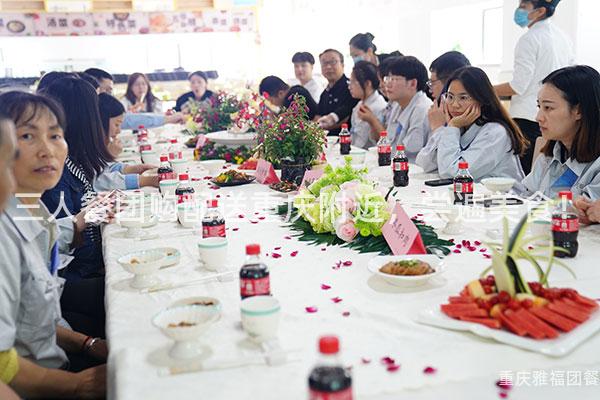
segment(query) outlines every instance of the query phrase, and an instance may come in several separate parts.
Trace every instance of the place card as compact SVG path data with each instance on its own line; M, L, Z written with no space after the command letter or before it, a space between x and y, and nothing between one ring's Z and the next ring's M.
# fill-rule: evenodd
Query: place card
M323 175L324 171L323 169L318 169L320 170L307 170L305 173L301 184L300 187L306 187L310 186L313 182L319 179Z
M426 254L426 250L418 229L399 203L396 203L390 219L382 228L383 235L391 249L394 255L417 254Z
M273 167L271 163L263 159L259 159L257 165L255 177L256 176L256 181L262 184L268 184L277 183L281 181L277 176Z
M200 149L208 142L208 138L204 134L200 134L198 135L197 136L196 149Z

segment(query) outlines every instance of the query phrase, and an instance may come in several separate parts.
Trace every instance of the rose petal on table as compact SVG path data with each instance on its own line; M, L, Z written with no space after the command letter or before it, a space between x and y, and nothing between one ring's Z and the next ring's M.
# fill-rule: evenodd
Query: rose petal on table
M272 258L277 258L275 259L280 258L281 258L281 254L277 253L272 253Z
M395 364L395 360L392 358L388 356L386 356L381 358L381 363L385 365L393 365Z
M284 236L284 239L286 240L290 240L293 239L289 236Z
M479 241L474 241L474 245L476 246L480 246L482 243Z
M331 299L334 303L339 303L343 301L344 300L339 297L335 297Z
M263 220L267 217L262 216L257 218L260 220Z
M319 310L317 309L319 308L312 306L308 307L305 307L305 311L308 313L315 313Z
M326 251L326 248L321 248L321 251Z
M481 254L482 253L484 253L488 250L484 248L480 249Z
M326 284L321 284L321 289L323 290L327 290L331 289L331 286Z
M501 392L500 391L499 396L501 399L505 399L508 398L508 393L506 392Z
M459 254L462 252L460 250L456 249L452 251L454 252L452 253Z
M456 244L456 246L454 246L458 249L461 249L462 247L462 245L460 244Z
M240 214L239 213L238 218L242 219L246 217L242 214Z
M240 229L238 228L232 228L232 231L237 231Z
M291 258L292 257L296 257L298 253L298 251L294 251L290 253Z
M350 315L350 312L346 311L342 313L342 316L347 317L351 316Z
M258 224L258 221L254 221L250 220L248 221L252 224Z
M363 358L365 357L361 358L362 365L363 364L369 364L371 363L371 359L367 358Z
M394 364L390 365L388 365L386 369L387 369L388 372L395 372L399 370L400 369L400 365Z
M490 259L493 257L491 255L487 254L483 254L483 255L486 259Z
M278 246L279 247L275 247L274 250L279 250L282 248Z
M352 264L352 261L344 261L342 265L346 267L352 266L353 262Z
M425 368L424 367L423 373L426 374L430 375L431 374L435 374L437 371L438 370L433 367L429 366Z
M499 380L496 382L496 386L501 389L506 390L511 390L513 385L512 384L510 381Z

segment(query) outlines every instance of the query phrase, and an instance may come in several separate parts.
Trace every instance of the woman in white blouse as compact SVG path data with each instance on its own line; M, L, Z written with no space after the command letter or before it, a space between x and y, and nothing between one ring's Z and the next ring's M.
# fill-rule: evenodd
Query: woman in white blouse
M349 89L353 98L360 100L353 110L351 117L351 125L352 145L366 149L375 146L380 133L373 131L370 123L360 118L359 114L361 109L367 106L381 123L387 103L378 90L379 86L379 79L375 65L366 61L358 61L355 65L352 71L349 83Z
M128 77L127 89L125 96L121 101L127 112L136 113L162 113L162 103L152 92L150 82L144 74L140 73L134 73Z
M469 163L469 169L475 180L491 177L510 177L520 181L524 176L519 157L527 148L527 140L502 106L485 72L477 67L466 67L455 72L448 80L448 90L443 99L447 126L432 126L432 135L430 140L417 156L416 163L428 172L438 170L442 178L453 178L458 173L458 163L463 160Z

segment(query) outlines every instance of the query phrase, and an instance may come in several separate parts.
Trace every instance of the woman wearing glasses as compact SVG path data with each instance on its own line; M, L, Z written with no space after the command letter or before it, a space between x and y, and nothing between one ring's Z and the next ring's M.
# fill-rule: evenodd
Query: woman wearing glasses
M447 125L436 129L431 138L433 142L419 153L416 162L428 172L438 170L442 178L453 178L458 173L458 163L463 160L469 163L469 169L475 180L480 180L487 177L510 177L520 181L525 177L518 157L526 150L527 141L517 126L510 118L498 99L488 78L484 71L475 67L465 67L455 72L448 80L448 91L443 97L443 102Z

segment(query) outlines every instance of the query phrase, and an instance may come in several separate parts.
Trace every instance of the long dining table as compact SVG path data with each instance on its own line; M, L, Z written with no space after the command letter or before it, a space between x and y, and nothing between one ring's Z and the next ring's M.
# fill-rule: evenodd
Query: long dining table
M317 342L320 335L333 334L340 338L342 363L352 369L354 399L491 399L507 396L511 399L561 399L565 396L580 399L598 398L600 391L600 335L596 334L562 357L553 357L507 345L468 332L448 330L419 323L419 315L425 310L439 307L449 296L457 295L468 282L476 279L490 263L486 242L498 240L504 215L513 227L527 208L515 206L495 210L477 209L464 219L462 232L455 235L443 234L444 222L428 204L428 200L448 197L448 187L428 187L423 182L437 176L424 173L411 164L410 186L396 190L394 196L410 216L415 216L436 228L440 236L454 241L451 254L443 258L444 274L421 287L408 289L392 286L368 271L367 263L378 254L362 254L342 246L313 245L299 240L284 220L273 212L274 205L288 199L259 183L214 190L205 178L196 182L196 193L201 196L218 198L226 219L228 258L223 268L234 271L232 279L217 279L187 286L177 286L213 274L201 267L197 248L198 230L183 228L166 210L156 226L145 229L153 240L126 239L119 224L106 225L103 231L103 245L106 270L106 331L110 350L108 387L110 399L306 399L308 395L308 374L318 360ZM254 359L264 361L262 349L249 340L241 326L239 281L236 276L245 259L245 246L250 243L260 244L264 261L270 269L271 291L281 304L282 316L278 332L279 345L289 354L284 363L274 366L262 361L236 367L173 374L173 367L186 367L186 362L170 359L168 352L173 343L151 323L155 315L178 300L198 296L215 297L221 304L221 317L200 339L204 360ZM575 288L590 298L600 298L600 229L593 226L581 228L579 255L567 262L577 275L576 279L557 266L550 279L551 286ZM131 251L171 247L180 251L181 259L177 265L163 269L156 275L162 282L174 284L174 289L145 293L130 287L131 275L118 264L117 259ZM369 169L368 176L384 190L392 184L390 167L378 167L375 154L368 151L365 164ZM151 137L180 137L179 129L173 125L151 131ZM341 161L335 147L328 153L330 163L338 166ZM513 389L504 392L496 385L499 380L512 381ZM197 165L186 152L190 167L197 171ZM400 368L386 368L389 357ZM158 195L158 189L145 189L145 193ZM475 191L482 193L487 190L478 183Z

